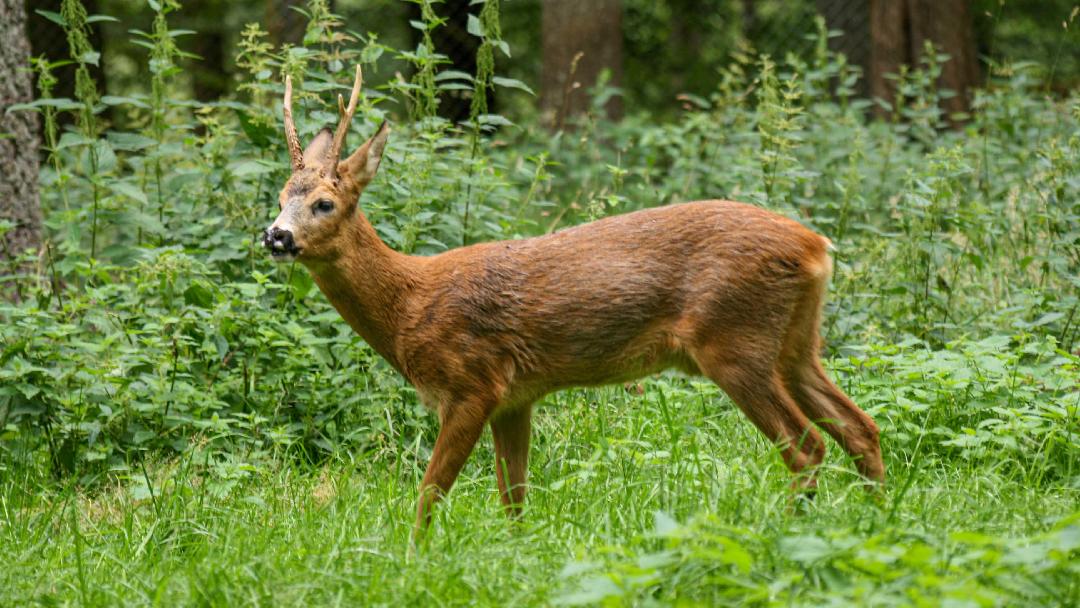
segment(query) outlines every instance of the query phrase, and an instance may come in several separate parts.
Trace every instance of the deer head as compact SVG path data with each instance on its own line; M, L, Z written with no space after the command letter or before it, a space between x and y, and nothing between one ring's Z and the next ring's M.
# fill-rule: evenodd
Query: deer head
M328 127L321 130L303 151L294 124L291 105L292 89L291 77L286 76L283 108L286 138L293 172L279 196L280 211L274 222L263 233L263 243L277 262L298 260L305 262L332 259L349 246L347 227L356 220L359 195L376 174L390 129L385 121L371 138L343 161L340 156L358 100L362 82L361 68L357 65L354 83L347 108L339 94L340 121L334 133Z

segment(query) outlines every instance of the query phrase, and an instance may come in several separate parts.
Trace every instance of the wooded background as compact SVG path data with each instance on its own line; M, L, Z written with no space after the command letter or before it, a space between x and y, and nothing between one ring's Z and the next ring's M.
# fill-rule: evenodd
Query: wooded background
M537 91L538 108L553 113L566 102L571 113L583 109L589 88L604 70L610 70L610 84L623 90L606 106L614 116L624 111L665 111L676 108L676 94L708 95L720 67L729 61L732 52L746 45L780 59L787 53L805 55L813 51L814 15L824 15L829 28L839 33L831 42L868 76L860 92L889 97L887 75L903 65L916 63L926 41L932 41L951 57L941 85L961 90L981 81L980 65L1003 58L1037 61L1053 68L1052 85L1062 90L1074 85L1080 70L1080 49L1075 44L1059 50L1061 24L1074 4L1071 0L1008 3L995 0L510 0L502 3L503 35L515 53L511 59L499 57L498 73L523 80ZM195 99L212 100L230 94L237 40L245 22L260 22L276 42L300 42L304 32L303 0L266 0L259 2L229 2L225 0L188 0L175 18L180 26L199 33L181 41L182 49L198 56L186 65ZM110 94L121 94L146 76L140 72L139 50L128 43L128 29L149 29L150 15L142 0L84 0L88 13L113 15L121 21L94 23L92 42L112 67L108 74L96 74ZM420 34L408 21L419 19L419 4L394 0L331 0L331 9L344 17L347 28L360 33L378 32L379 39L396 48L416 47ZM447 0L432 5L446 23L433 32L436 46L461 72L474 73L477 38L467 33L470 0ZM28 32L34 57L67 58L67 43L60 28L36 12L59 10L60 0L27 0ZM564 96L571 60L579 52L583 53L573 79L583 85ZM468 104L448 100L441 105L444 116L460 117ZM404 66L390 66L381 74L368 76L370 82L387 79ZM963 110L963 96L957 97L950 110ZM58 96L73 84L62 76Z

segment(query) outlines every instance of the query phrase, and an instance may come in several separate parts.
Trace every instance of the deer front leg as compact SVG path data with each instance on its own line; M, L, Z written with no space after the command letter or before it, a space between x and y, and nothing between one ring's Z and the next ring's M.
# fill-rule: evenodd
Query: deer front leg
M496 474L502 502L510 519L516 519L521 515L526 488L525 484L527 473L529 444L531 431L531 403L498 413L490 421L496 454Z
M413 537L415 541L420 539L431 521L433 505L448 493L481 434L491 408L476 404L445 405L440 412L441 426L434 448L431 460L427 468L421 485Z

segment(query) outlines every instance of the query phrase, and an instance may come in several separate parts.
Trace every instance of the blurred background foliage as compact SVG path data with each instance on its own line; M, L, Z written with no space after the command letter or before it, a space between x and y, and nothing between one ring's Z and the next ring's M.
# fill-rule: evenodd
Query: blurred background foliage
M789 52L806 59L814 50L815 16L823 13L834 36L830 45L865 72L870 62L870 1L864 0L623 0L609 3L621 12L621 56L624 74L620 86L627 112L673 118L682 104L679 94L706 97L734 53L752 50L782 60ZM180 45L193 55L180 63L184 72L170 84L179 96L206 101L234 95L238 73L235 58L245 23L262 22L275 43L299 43L305 34L304 2L297 0L266 0L258 2L232 2L225 0L191 0L172 19L174 29L198 32ZM1031 62L1041 67L1039 77L1050 88L1062 93L1080 82L1080 45L1061 28L1075 4L1072 0L972 0L969 9L976 53L984 62ZM149 29L152 17L143 0L90 0L84 3L90 14L99 13L117 18L92 24L93 41L110 68L96 74L103 93L122 96L138 90L148 76L148 65L127 41L129 29ZM506 0L501 4L502 36L514 53L497 57L498 74L520 80L539 92L542 84L542 0ZM344 28L364 39L373 32L378 42L396 49L413 49L420 42L419 31L409 23L420 19L418 3L398 0L333 0L327 6L342 17ZM445 23L434 31L435 48L456 68L472 74L475 70L476 39L467 32L468 0L432 2L432 9ZM61 0L28 0L33 54L56 60L68 57L64 30L33 11L57 11ZM538 112L538 98L508 92L498 94L498 111L516 120L528 120ZM371 86L383 84L400 72L409 78L414 67L401 58L387 57L366 75ZM448 99L449 115L463 117L453 101Z

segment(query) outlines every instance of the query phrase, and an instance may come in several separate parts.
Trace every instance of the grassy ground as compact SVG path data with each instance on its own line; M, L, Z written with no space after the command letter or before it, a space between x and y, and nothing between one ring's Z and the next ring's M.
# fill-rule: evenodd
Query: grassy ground
M234 484L211 483L192 460L156 464L89 496L11 469L3 472L0 509L0 605L88 605L534 605L600 603L780 604L1073 605L1080 603L1078 490L1067 480L1035 482L1018 467L941 456L893 439L905 416L882 404L867 407L882 424L890 487L881 501L866 493L837 445L831 443L817 500L801 514L792 513L785 490L789 479L778 455L736 409L709 384L662 377L643 383L643 394L621 388L570 391L547 398L537 417L524 522L513 526L502 516L495 489L490 439L485 438L438 517L434 532L415 557L407 554L415 491L426 455L420 448L393 458L340 456L323 466L235 464ZM874 379L847 377L842 382L855 397L867 400Z

